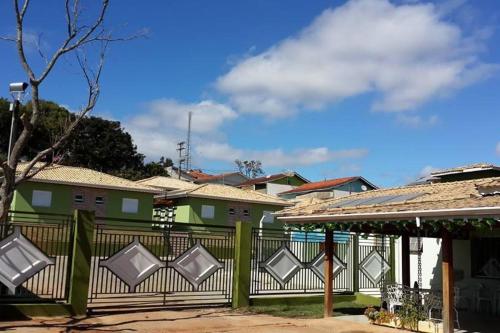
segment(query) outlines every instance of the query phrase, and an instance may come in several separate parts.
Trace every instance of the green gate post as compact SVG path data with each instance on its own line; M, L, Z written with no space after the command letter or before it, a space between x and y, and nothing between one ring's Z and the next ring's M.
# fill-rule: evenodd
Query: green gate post
M396 262L395 245L395 241L394 237L391 237L390 240L390 255L389 257L391 269L390 270L390 279L391 283L395 283L396 281Z
M359 234L354 234L352 243L353 249L353 255L352 259L353 265L353 291L354 293L359 292Z
M247 222L238 221L236 224L235 245L234 262L233 287L232 300L232 308L238 308L249 306L250 296L251 264L252 224Z
M93 244L93 236L95 224L95 219L94 212L79 210L75 210L74 217L74 230L72 256L69 295L69 302L73 309L75 315L81 316L86 315L90 280L90 273Z

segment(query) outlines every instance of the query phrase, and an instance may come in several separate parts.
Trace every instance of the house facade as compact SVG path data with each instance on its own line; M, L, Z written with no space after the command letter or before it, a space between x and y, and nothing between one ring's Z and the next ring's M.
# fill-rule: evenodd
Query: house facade
M263 193L276 196L279 193L294 189L295 188L310 182L310 181L303 177L297 173L293 172L289 172L287 173L283 173L275 174L248 180L240 184L238 187L244 189L249 189L257 191Z
M307 183L293 189L278 193L278 196L284 199L290 200L294 199L315 198L321 199L334 198L345 196L355 193L377 189L378 187L369 182L365 178L358 176L354 177L347 177L327 180L323 181Z
M282 228L282 224L277 221L272 213L290 205L290 203L275 197L254 191L250 190L244 190L229 186L217 184L202 184L193 189L172 191L156 196L155 201L164 202L170 202L175 208L175 222L188 223L217 225L234 226L237 221L241 221L251 223L254 227L277 228Z
M71 214L76 209L95 211L97 218L138 219L151 220L153 211L153 199L158 190L139 184L129 180L113 176L90 169L57 165L51 165L38 173L30 179L20 184L17 188L10 209L14 211L44 214Z

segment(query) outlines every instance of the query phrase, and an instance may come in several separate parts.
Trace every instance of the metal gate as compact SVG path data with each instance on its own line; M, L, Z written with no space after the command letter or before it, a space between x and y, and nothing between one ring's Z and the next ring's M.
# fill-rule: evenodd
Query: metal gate
M251 295L278 294L308 294L323 293L324 289L324 232L289 231L253 228L252 232ZM353 271L353 248L352 235L345 233L334 233L334 291L339 292L345 292L352 291Z
M89 309L94 311L101 309L132 307L180 306L226 304L231 302L234 249L234 228L221 226L180 223L171 223L158 225L158 221L126 220L105 219L96 221L96 228L94 240L94 254L91 267L91 280L89 300Z

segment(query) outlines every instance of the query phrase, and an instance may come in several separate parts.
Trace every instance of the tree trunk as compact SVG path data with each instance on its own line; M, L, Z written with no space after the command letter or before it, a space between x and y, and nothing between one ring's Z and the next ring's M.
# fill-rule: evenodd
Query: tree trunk
M14 196L15 186L15 172L7 166L4 170L4 179L0 187L0 224L6 223L10 206L12 202Z

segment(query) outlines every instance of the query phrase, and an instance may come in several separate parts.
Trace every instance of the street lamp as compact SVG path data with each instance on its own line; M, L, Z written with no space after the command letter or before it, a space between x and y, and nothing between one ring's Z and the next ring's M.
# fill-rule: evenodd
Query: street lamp
M15 134L15 117L16 111L20 111L19 110L20 103L25 92L28 86L28 84L24 82L19 82L15 83L11 83L9 86L9 90L14 101L10 105L10 110L12 113L11 126L9 142L7 160L10 164L10 157Z

